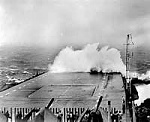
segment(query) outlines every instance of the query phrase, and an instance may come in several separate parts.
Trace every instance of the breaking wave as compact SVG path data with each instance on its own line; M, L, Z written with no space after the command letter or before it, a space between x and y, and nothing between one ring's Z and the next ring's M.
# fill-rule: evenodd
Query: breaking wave
M140 85L136 86L136 88L138 92L139 99L137 100L135 100L135 102L138 106L143 102L145 102L143 101L149 98L150 98L150 93L149 95L150 91L150 84L146 85ZM150 82L150 71L148 71L144 74L145 73L141 74L136 73L136 77L138 77L138 79L145 80L148 82Z
M136 102L135 103L138 105L139 105L143 102L145 101L143 100L147 100L145 99L150 98L150 93L149 95L150 91L150 84L148 85L142 85L136 86L137 92L138 90L139 99L134 101Z
M90 72L91 68L95 68L99 71L108 72L120 72L123 74L125 74L125 66L121 58L120 51L114 48L110 48L107 46L100 48L99 43L93 43L95 44L90 44L86 45L83 49L79 50L74 50L73 47L67 47L61 50L59 54L56 57L53 63L54 64L49 65L49 68L50 72L54 73L69 72Z
M139 79L144 80L149 80L150 78L150 71L147 71L146 74L143 74L139 75Z

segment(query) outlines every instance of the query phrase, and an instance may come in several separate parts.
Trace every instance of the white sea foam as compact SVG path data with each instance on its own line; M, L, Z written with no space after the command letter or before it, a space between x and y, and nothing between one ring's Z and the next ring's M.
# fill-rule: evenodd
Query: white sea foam
M139 99L134 102L138 105L139 105L143 102L145 101L143 100L147 100L145 99L150 98L150 93L149 95L150 91L150 84L146 85L142 85L136 86L137 92L138 90ZM150 82L149 79L150 81L150 71L148 71L144 74L145 73L141 74L136 73L138 78L139 79L143 80L147 80L147 82Z
M145 73L140 74L136 72L130 72L130 76L131 78L135 78L135 77L141 80L150 80L150 71L148 71L144 74Z
M150 71L148 71L144 74L139 75L139 79L144 80L149 80L150 78Z
M100 43L93 43L95 44L90 44L86 45L83 49L79 50L74 50L73 47L67 47L61 50L59 54L56 57L52 65L49 65L49 68L50 72L56 73L67 72L89 72L91 68L95 67L98 71L109 72L113 71L114 72L120 72L123 74L125 74L125 66L121 58L120 52L116 49L114 48L110 48L107 46L104 47L100 49L99 44Z
M150 91L150 84L148 85L142 85L136 86L137 92L138 90L139 99L134 101L136 102L135 103L138 105L140 105L145 99L150 98L150 93L149 95Z

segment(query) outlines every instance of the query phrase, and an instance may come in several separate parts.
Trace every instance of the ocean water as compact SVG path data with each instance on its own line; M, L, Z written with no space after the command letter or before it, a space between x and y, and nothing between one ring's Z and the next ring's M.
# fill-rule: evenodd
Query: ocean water
M52 62L53 56L48 52L47 51L40 48L26 47L1 47L0 50L0 81L3 82L8 82L8 80L13 81L9 79L14 79L23 80L27 79L38 73L47 72L48 68L48 64Z

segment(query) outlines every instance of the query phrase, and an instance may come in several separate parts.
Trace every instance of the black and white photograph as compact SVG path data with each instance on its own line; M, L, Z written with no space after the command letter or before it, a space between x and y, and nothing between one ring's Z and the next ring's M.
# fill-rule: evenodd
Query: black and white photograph
M150 0L0 0L0 122L150 122Z

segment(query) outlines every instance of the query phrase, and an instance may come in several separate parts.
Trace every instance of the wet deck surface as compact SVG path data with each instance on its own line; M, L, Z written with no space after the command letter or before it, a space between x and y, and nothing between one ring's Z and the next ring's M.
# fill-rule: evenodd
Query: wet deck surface
M125 93L123 85L122 77L119 75L113 75L112 77L108 82L107 88L104 90L103 97L104 97L101 105L103 107L107 107L108 103L108 101L111 101L112 108L115 108L119 110L122 110L122 97L126 98L125 97Z
M40 76L13 87L5 91L1 92L0 93L0 107L44 107L49 102L51 98L55 98L55 102L54 102L52 107L83 107L87 108L88 107L92 108L95 106L100 95L103 95L104 98L102 102L101 107L102 107L106 108L108 100L112 102L112 107L114 107L121 110L121 104L122 96L124 96L124 92L122 79L120 74L119 76L119 74L111 76L111 77L108 81L108 76L104 76L104 77L100 76L97 81L87 80L87 82L85 82L86 81L85 77L76 77L73 81L70 82L68 77L67 81L63 79L63 80L59 79L58 81L53 81L52 78L51 74L47 73ZM86 79L89 79L88 75L87 75ZM84 78L84 83L82 80Z

